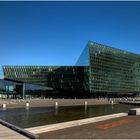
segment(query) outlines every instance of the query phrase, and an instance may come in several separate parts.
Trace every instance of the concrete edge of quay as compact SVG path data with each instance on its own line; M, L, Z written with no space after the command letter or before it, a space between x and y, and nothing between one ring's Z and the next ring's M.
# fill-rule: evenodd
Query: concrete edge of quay
M41 126L28 128L24 129L32 133L37 134L43 133L46 132L54 131L67 128L78 126L82 125L87 124L98 122L107 120L115 118L123 117L128 115L128 113L117 113L115 114L107 115L96 117L88 118L86 119L82 119L73 121L65 122L54 124Z
M38 135L28 131L19 127L9 123L5 121L0 119L0 124L2 124L2 125L7 127L25 136L31 139L37 139L39 136Z

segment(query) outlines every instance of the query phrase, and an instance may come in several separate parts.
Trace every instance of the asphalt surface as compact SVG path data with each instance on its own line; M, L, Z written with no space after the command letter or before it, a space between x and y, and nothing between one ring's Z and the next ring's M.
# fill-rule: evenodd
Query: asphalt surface
M140 116L132 116L132 115L130 116L122 117L114 119L104 121L95 123L88 124L80 126L73 127L50 132L39 134L39 139L140 139Z

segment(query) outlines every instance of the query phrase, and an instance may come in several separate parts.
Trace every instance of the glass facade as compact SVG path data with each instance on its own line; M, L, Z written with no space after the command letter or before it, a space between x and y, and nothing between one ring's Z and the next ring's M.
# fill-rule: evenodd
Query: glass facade
M13 99L16 95L19 96L17 95L22 95L22 83L15 82L9 81L2 79L0 79L0 98L8 98L12 97Z
M89 53L87 53L89 57L89 66L85 67L84 71L86 76L85 81L84 79L87 88L88 88L90 93L93 93L99 96L100 95L106 95L104 96L111 94L129 94L127 93L139 94L140 90L140 55L121 50L104 45L89 41L87 46L88 46ZM82 65L82 62L78 63ZM82 61L81 57L80 60ZM85 54L84 51L83 54Z
M27 83L19 82L20 81L8 80L0 79L0 99L11 98L15 99L19 98L20 99L25 98L40 97L40 96L44 97L48 97L52 91L54 89L44 86L36 85Z
M79 66L3 66L4 76L5 78L12 79L29 83L41 85L51 87L55 89L56 90L61 90L77 92L83 92L84 88L83 84L84 76L83 74L84 68Z
M98 96L108 96L112 94L118 96L116 95L139 94L140 92L140 55L121 50L108 46L90 41L89 41L77 61L75 66L3 66L4 79L11 79L24 82L51 87L57 91L64 91L69 97L73 92L78 93L85 93L83 94L78 94L82 97L86 96L86 95L91 97Z
M90 64L90 58L89 60L90 56L88 43L87 45L82 52L76 63L76 66L89 66Z

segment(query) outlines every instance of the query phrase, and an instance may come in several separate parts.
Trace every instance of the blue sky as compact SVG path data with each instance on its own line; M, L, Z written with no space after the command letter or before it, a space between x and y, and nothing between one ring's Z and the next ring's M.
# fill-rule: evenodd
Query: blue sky
M129 51L140 54L140 2L121 2L116 2L0 2L0 66L3 65L74 65L82 51L90 39L96 42L101 43L117 48Z

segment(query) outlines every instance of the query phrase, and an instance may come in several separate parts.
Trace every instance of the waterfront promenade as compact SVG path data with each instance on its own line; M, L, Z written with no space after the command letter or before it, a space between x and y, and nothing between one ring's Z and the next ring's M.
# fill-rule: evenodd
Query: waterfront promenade
M123 116L127 116L127 113L115 113L117 114L113 114L101 116L88 118L84 119L76 120L65 122L58 123L54 124L47 125L34 127L25 129L26 130L32 133L38 134L40 133L54 131L62 129L70 128L71 127L80 126L86 124L95 123L93 122L98 122L111 119L114 118L118 118Z
M140 139L140 116L126 116L124 117L116 118L99 122L92 123L83 125L59 130L50 132L42 133L39 134L39 138L42 139Z
M56 104L57 101L57 105L60 106L76 106L85 105L85 102L87 102L87 105L97 105L110 104L111 102L106 99L31 99L21 100L23 99L17 100L11 99L7 100L5 99L1 99L0 102L0 106L1 108L3 104L6 104L6 107L9 108L16 108L25 107L25 104L28 103L29 103L29 106L32 107L44 107L55 106Z
M124 101L120 101L117 103L124 104L136 105L140 105L140 100L137 101L133 100L129 101L131 100L126 100Z

